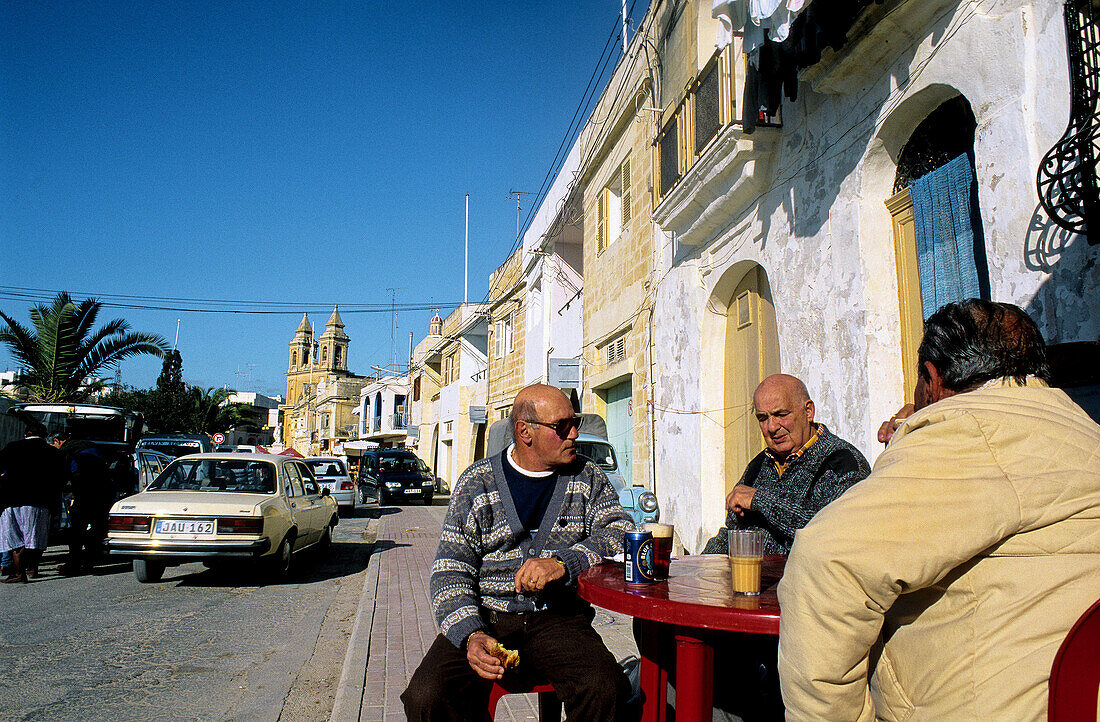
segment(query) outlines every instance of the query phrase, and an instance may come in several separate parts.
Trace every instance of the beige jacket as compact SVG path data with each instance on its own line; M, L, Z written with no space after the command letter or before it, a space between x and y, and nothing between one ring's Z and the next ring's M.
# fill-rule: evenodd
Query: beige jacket
M1100 427L1062 392L1032 380L1025 386L1008 383L943 399L909 418L875 464L873 473L819 513L797 536L778 592L782 610L779 655L781 685L788 720L1045 720L1048 674L1058 647L1075 620L1100 596Z

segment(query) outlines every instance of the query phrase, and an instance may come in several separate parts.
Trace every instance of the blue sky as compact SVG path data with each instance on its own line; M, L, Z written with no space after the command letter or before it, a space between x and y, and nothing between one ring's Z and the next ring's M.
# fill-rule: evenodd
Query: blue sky
M390 304L392 287L398 304L453 303L462 299L464 195L470 193L470 300L482 299L490 271L503 262L516 236L516 206L509 191L540 189L618 17L619 0L543 3L4 3L0 12L0 233L4 258L0 275L0 310L26 323L30 304L11 288L58 290L141 306L199 307L197 302L150 299L215 299L256 302L225 307L288 311L280 314L217 314L107 307L101 319L125 317L133 327L173 338L178 318L185 377L191 383L283 394L289 343L305 309L316 326L328 319L332 304ZM351 368L360 373L390 362L393 316L342 308ZM398 313L395 355L400 362L407 354L409 332L422 339L431 311ZM161 363L154 358L124 361L123 382L140 387L153 385ZM0 371L16 367L10 356L0 349ZM639 21L645 6L637 1L633 16Z

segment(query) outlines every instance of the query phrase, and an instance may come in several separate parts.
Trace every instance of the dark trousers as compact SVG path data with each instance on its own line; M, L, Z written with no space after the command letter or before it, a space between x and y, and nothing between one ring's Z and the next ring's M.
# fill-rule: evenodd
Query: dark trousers
M621 668L590 624L594 614L590 606L565 611L548 611L523 615L482 612L487 619L487 632L506 647L520 652L520 668L504 672L506 676L518 673L522 679L543 679L552 684L565 709L568 720L582 722L613 722L630 719L633 713L626 708L632 689ZM487 705L492 682L477 676L468 663L465 649L456 648L445 636L438 635L401 696L408 720L436 722L446 720L479 721L488 720Z

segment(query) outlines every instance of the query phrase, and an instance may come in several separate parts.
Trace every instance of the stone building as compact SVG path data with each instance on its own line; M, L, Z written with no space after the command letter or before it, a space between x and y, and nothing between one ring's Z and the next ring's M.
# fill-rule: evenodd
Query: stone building
M433 318L429 335L415 347L410 364L409 377L411 388L409 415L408 443L447 485L451 485L471 462L484 456L486 425L485 407L487 395L486 373L488 365L488 307L480 303L462 303L444 319Z
M350 340L344 331L344 325L336 306L319 338L314 340L313 329L305 313L290 344L286 403L280 407L283 413L283 446L292 447L304 455L337 452L344 441L357 438L355 413L359 404L361 388L372 381L373 377L356 375L347 369L347 353Z
M652 329L654 292L656 288L654 234L651 220L654 124L651 117L655 103L647 43L652 43L654 27L649 11L579 137L579 189L583 211L583 344L584 410L598 413L606 419L608 434L627 483L651 485L651 421L649 401L652 395L649 351Z
M489 316L488 361L486 380L488 423L508 417L516 393L526 384L526 337L529 309L524 261L525 253L522 247L517 250L500 266L490 274L487 307Z
M873 459L880 450L874 431L911 395L922 319L948 299L976 295L1024 306L1053 343L1095 342L1100 334L1096 292L1100 271L1094 240L1056 225L1036 189L1036 176L1064 131L1071 99L1065 12L1076 14L1089 3L1023 2L816 0L794 17L764 19L765 24L789 39L769 46L751 19L711 16L712 2L692 1L650 10L659 36L656 107L661 108L654 189L658 258L653 310L655 465L663 518L673 521L687 550L697 551L723 520L723 498L761 443L751 408L752 388L766 374L782 371L804 378L817 404L817 418ZM1078 126L1096 124L1096 98ZM927 184L940 188L953 206L932 198ZM586 258L586 310L593 298ZM945 217L952 236L941 247ZM737 2L715 11L737 12ZM949 254L957 267L940 266ZM1070 46L1084 41L1070 33Z

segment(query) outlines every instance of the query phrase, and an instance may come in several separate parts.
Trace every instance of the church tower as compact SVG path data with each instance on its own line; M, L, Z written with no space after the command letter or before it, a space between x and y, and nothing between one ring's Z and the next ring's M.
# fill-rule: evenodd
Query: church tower
M290 357L288 369L288 373L293 373L303 370L308 370L310 363L310 352L313 345L313 330L308 319L308 315L304 314L301 322L296 331L294 338L290 344Z
M334 310L328 321L324 332L319 338L319 344L320 348L318 362L322 369L330 371L347 371L347 350L350 339L344 332L344 325L338 311L338 306L334 306Z

